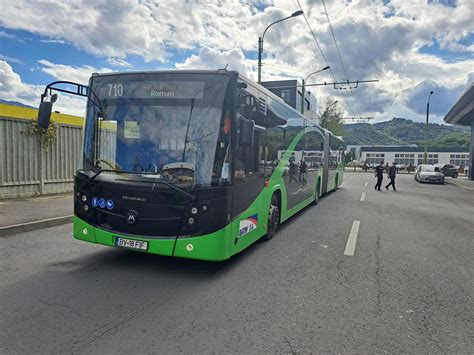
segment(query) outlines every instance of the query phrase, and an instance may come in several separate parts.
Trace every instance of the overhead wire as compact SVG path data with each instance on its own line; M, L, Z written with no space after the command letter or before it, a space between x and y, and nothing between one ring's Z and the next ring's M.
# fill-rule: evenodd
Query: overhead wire
M323 52L315 34L313 30L310 25L305 13L299 1L300 0L296 0L300 9L303 13L303 16L308 27L317 46L325 63L326 63L326 66L329 66L329 64ZM335 82L336 80L336 79L332 71L332 68L329 68L330 73L334 80Z
M302 76L302 71L295 68L291 69L292 68L286 68L275 65L274 64L262 63L263 66L266 66L278 69L282 71L292 72L295 74L299 74L297 75Z
M330 20L328 14L325 4L325 2L326 1L322 0L322 2L327 19L330 29L332 35L337 51L338 55L346 80L349 81L347 73L341 56L340 52L335 36Z
M308 27L317 46L325 63L326 63L326 66L330 66L325 56L314 32L302 7L299 1L300 0L296 0L298 5L300 9L303 13L303 16ZM329 69L329 70L334 81L334 82L338 82L337 81L334 74L332 70L332 68ZM341 99L347 108L347 104L345 100L344 95L341 95ZM346 81L347 79L347 74L346 76Z

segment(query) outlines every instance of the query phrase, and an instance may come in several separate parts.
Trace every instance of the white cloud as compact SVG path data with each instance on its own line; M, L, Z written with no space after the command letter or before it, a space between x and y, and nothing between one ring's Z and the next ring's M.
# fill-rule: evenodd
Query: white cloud
M7 28L24 30L39 34L47 41L65 41L92 54L105 57L109 66L128 68L127 56L138 56L147 61L154 60L163 61L168 67L202 69L217 69L229 64L228 69L239 70L252 79L256 80L256 59L257 39L269 24L299 9L294 0L276 0L265 2L265 11L259 11L252 0L226 2L210 1L142 1L138 3L126 1L65 2L57 3L21 0L15 0L15 6L5 7L0 14L0 25ZM349 1L336 0L325 2L339 46L348 78L352 80L379 79L377 84L360 84L359 88L351 91L335 91L328 87L316 87L311 89L320 99L330 94L341 100L346 115L374 115L378 118L408 115L418 116L417 92L422 97L429 79L445 96L436 103L440 106L432 109L441 117L449 107L449 102L474 68L473 45L459 42L474 33L474 8L471 0L457 0L454 6L445 6L442 1L394 0L385 5L383 1L359 0ZM326 65L308 29L303 17L298 16L272 26L265 34L263 79L300 78ZM345 79L321 1L300 1L336 79ZM109 68L75 67L53 64L42 59L40 69L58 79L70 78L85 83L93 71L107 71ZM419 53L421 48L437 44L448 54L461 51L464 59L449 57L444 60L439 56ZM185 53L189 50L196 54L172 64L170 57L176 53ZM311 82L331 81L332 77L326 72L311 77Z
M133 66L125 60L117 58L107 58L107 63L112 66L118 67L129 68Z
M0 37L6 38L9 39L15 39L16 37L15 35L8 33L4 31L0 31Z
M16 58L15 58L0 54L0 60L8 61L9 62L19 64L23 64L22 61Z
M41 40L42 43L46 43L59 44L65 44L66 42L66 41L58 39L49 39L47 40Z
M44 85L32 85L23 82L19 74L15 72L9 63L4 60L0 60L0 98L11 101L17 101L34 107L38 107L41 95L44 91ZM60 112L83 116L85 113L85 101L83 99L60 94L57 102L54 107L54 110L59 110Z
M183 63L176 63L176 69L206 69L213 70L222 69L227 66L227 70L234 70L238 71L244 75L248 75L252 68L252 65L250 61L246 60L242 50L238 49L233 49L226 51L221 51L205 47L200 50L199 55L193 55L185 60Z
M70 66L62 64L58 64L52 63L43 59L38 61L42 66L40 70L50 75L55 79L60 80L64 80L76 82L83 85L87 85L92 73L103 73L112 71L108 68L96 68L89 66Z

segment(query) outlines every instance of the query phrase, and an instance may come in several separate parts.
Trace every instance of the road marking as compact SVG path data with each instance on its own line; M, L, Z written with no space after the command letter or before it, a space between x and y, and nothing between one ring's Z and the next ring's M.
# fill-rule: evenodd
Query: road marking
M346 246L344 253L344 255L353 256L355 248L358 235L359 233L360 223L361 222L356 220L353 223L348 240Z
M360 199L361 202L365 201L366 195L366 194L367 193L363 192Z
M368 186L368 182L365 182L365 186L367 187Z

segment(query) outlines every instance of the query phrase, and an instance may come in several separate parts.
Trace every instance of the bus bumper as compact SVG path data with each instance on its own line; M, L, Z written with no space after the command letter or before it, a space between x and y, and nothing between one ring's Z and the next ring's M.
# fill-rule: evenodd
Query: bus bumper
M167 239L156 239L131 237L103 230L92 226L76 216L73 217L73 234L75 239L108 246L116 247L114 242L116 237L120 237L128 239L144 241L148 243L148 249L141 252L166 256L173 256L185 258L214 261L220 261L230 258L230 251L229 238L226 238L228 227L210 234L196 237L183 237ZM137 249L129 249L134 251Z

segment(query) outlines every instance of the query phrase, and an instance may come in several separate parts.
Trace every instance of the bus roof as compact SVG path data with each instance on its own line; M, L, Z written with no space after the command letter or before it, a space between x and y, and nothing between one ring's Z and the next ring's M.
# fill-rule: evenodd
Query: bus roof
M159 73L164 74L209 74L232 75L238 76L240 78L248 84L253 86L256 89L273 99L283 104L299 118L308 122L311 126L316 127L325 132L344 143L343 138L336 136L329 131L307 117L303 115L297 110L290 106L281 98L263 86L249 79L237 71L229 71L225 69L220 69L216 70L173 70L151 71L133 71L117 72L97 73L93 73L91 77L105 76L122 75L147 74L155 74Z

